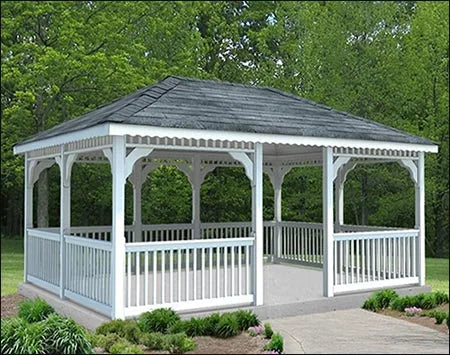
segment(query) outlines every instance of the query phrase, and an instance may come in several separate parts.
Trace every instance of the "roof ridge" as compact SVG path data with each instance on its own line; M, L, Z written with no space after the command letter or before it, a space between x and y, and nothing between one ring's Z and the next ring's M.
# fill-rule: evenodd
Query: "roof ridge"
M146 93L157 85L174 76L167 76L163 79L157 82L143 88L139 90L140 92L136 97L129 102L116 109L116 110L110 113L102 119L102 122L107 122L109 117L114 114L126 107L127 107L132 104L146 94ZM155 101L146 106L141 108L133 114L135 114L144 109L149 107L158 101L161 97L165 95L179 85L180 81L178 81L178 82L168 89L165 89L164 88L165 92L159 95L159 97L155 99ZM133 94L137 94L137 92L132 93L123 97L124 98ZM117 99L116 101L112 101L114 102L118 101Z

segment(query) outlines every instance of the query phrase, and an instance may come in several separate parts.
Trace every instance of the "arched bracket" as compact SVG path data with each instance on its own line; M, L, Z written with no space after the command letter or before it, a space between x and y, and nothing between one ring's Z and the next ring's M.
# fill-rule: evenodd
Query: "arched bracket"
M336 159L333 164L333 180L335 180L341 167L348 163L349 162L351 158L349 157L343 157L341 156Z
M418 179L417 180L418 172L418 168L415 162L411 159L402 159L397 162L400 164L400 165L408 169L410 176L413 181L415 185L417 185Z
M41 173L41 172L55 164L55 160L53 159L48 159L46 160L42 160L38 162L34 160L30 163L29 168L29 174L28 172L29 179L28 184L29 182L29 186L33 186L37 181L38 180Z
M124 175L125 179L130 176L133 170L133 167L136 161L151 154L154 148L135 148L125 157L124 168ZM109 161L112 169L113 153L111 148L103 148L103 153Z
M202 185L203 182L207 174L214 170L217 167L214 165L209 165L201 167L196 167L199 169L197 178L195 177L195 173L193 169L193 165L186 164L182 163L175 163L175 166L181 171L185 174L192 187L195 188L195 185Z
M64 187L68 187L70 186L71 174L72 168L75 161L76 161L77 155L75 152L74 154L70 154L66 156L64 156L65 161L64 168L65 166L64 177ZM63 173L61 169L62 169L61 158L60 156L56 156L55 159L56 162L60 168L60 171L61 175Z
M284 178L288 172L289 173L292 169L293 168L290 166L274 166L272 167L264 167L264 172L268 175L274 189L281 189L282 183L283 185Z
M247 154L243 152L229 152L230 156L234 159L242 163L245 169L245 173L252 183L253 181L253 162Z

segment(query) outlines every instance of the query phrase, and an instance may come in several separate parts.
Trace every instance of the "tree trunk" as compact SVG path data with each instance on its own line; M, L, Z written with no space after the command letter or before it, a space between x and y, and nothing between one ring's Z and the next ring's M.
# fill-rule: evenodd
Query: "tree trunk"
M367 201L367 197L368 181L368 177L366 173L363 173L362 180L362 185L361 190L362 196L361 217L361 224L364 225L368 225L368 220Z
M40 175L37 184L38 195L37 214L37 228L47 228L49 223L48 208L49 191L48 186L48 171L46 168Z

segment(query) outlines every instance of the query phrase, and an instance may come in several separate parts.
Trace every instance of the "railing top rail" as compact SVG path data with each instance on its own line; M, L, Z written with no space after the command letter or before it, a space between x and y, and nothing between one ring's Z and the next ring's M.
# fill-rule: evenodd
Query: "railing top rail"
M182 223L178 224L172 223L174 224L146 224L142 225L142 229L145 230L150 230L167 229L165 230L174 229L189 229L193 227L193 225L189 223ZM133 227L131 226L126 226L129 227Z
M65 240L67 244L79 245L80 246L90 247L95 249L99 249L109 251L113 250L112 249L112 243L110 242L98 240L89 239L85 238L81 238L68 235L65 235Z
M201 228L212 228L231 227L247 227L251 226L251 222L247 221L239 222L212 222L202 223L200 224Z
M72 226L67 230L70 232L90 232L107 231L111 231L112 227L113 226Z
M51 232L47 230L43 230L34 228L28 228L27 231L28 235L31 236L40 238L45 239L57 241L61 240L60 239L60 234L55 232Z
M358 225L354 225L344 224L346 225L341 225L340 228L345 230L348 230L344 232L348 232L352 230L352 229L357 232L361 231L365 231L394 230L404 230L404 228L400 227L396 227L376 226Z
M187 249L202 248L219 247L242 246L253 245L254 241L254 238L230 238L228 239L201 239L197 240L177 241L167 241L130 243L126 243L126 251L145 251L164 250Z
M323 225L322 223L318 222L311 222L293 221L282 221L281 220L280 225L291 226L313 226L322 227Z
M390 238L401 238L414 236L418 236L420 230L412 229L405 229L401 230L396 230L374 231L358 232L336 233L334 235L334 240L344 240L367 239Z

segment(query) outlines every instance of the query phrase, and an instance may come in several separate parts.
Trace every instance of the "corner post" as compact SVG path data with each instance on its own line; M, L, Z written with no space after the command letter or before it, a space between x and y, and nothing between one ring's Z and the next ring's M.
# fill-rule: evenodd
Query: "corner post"
M124 319L124 285L125 263L125 238L124 234L125 198L125 172L124 172L126 152L125 136L113 136L112 157L113 193L112 202L113 206L112 221L112 258L112 319Z
M202 182L201 173L200 160L198 156L194 156L192 163L192 213L193 235L193 239L202 239L200 232L201 219L200 218L200 210L201 206L200 199L201 186Z
M273 186L274 190L274 208L275 230L275 241L276 239L275 253L277 258L281 258L281 251L282 243L281 245L282 232L281 228L282 216L282 181L276 181ZM272 261L274 252L272 250Z
M261 143L256 143L254 151L252 193L253 191L252 216L252 222L255 241L254 252L255 274L255 286L254 290L255 294L255 305L263 305L263 147Z
M142 176L142 160L138 160L135 164L133 170L133 177L132 181L133 189L133 240L136 242L142 242L142 183L143 185Z
M323 228L324 248L323 271L323 293L325 297L333 297L334 293L333 286L333 261L334 253L333 248L334 244L333 221L333 186L334 174L333 151L331 147L324 147L323 150Z
M424 152L419 152L417 180L416 191L416 220L417 226L419 230L418 241L418 255L419 265L418 269L419 273L419 282L421 286L425 286L425 171Z
M25 161L24 184L24 282L27 282L27 238L28 234L27 229L29 228L33 228L33 186L32 177L30 177L30 162L28 158L28 153L25 153Z
M344 223L344 210L343 212L344 204L344 181L342 177L342 168L341 168L338 173L335 182L335 211L336 213L335 218L336 230L340 232L340 228Z

